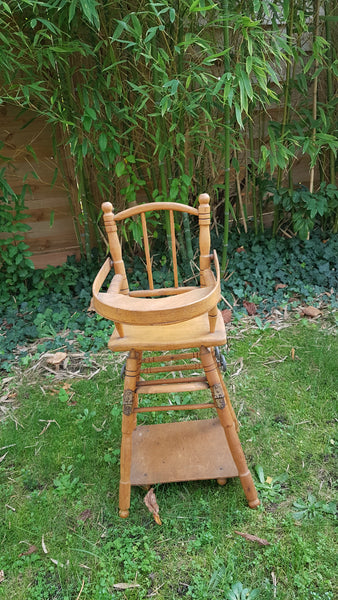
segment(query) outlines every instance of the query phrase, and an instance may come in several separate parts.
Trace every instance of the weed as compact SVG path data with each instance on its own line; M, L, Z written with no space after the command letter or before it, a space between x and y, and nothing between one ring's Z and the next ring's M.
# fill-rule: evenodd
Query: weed
M280 475L275 477L265 477L263 468L261 465L257 465L255 468L256 473L258 477L259 481L256 486L259 493L259 497L263 500L266 500L270 502L275 502L281 499L285 492L285 487L284 485L288 478L288 474L286 473Z
M227 600L253 600L258 597L260 592L258 588L251 591L247 588L244 588L241 582L238 582L233 585L231 589L228 593L226 597Z
M337 508L335 502L331 502L327 503L323 501L317 499L312 494L308 494L307 501L298 500L293 503L293 507L298 510L293 512L294 519L298 520L309 519L313 519L317 517L321 517L325 515L336 515Z
M66 466L62 463L61 472L53 481L55 492L58 496L62 497L73 498L78 496L82 492L83 485L79 483L79 477L72 478L71 473L72 475L73 465Z

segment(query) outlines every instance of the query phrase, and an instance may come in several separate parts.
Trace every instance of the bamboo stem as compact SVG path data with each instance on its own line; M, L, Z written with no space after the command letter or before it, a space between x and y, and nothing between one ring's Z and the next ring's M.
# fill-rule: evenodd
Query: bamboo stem
M228 237L229 235L229 216L230 208L229 204L230 180L230 107L226 98L225 100L224 109L224 223L223 248L221 266L221 270L224 275L227 263ZM224 70L226 73L230 71L230 65L229 50L230 46L229 31L229 4L228 0L223 0L222 6L224 23L223 28L224 50L225 50L224 59Z

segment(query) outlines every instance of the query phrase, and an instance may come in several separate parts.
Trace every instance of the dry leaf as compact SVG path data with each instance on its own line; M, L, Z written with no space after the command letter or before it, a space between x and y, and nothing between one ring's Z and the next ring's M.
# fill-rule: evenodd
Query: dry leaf
M242 245L240 248L239 246L236 250L236 252L240 253L241 252L245 252L245 249Z
M275 291L279 290L277 289L282 289L288 287L287 284L277 283L275 286Z
M63 389L67 391L67 390L71 389L71 385L73 384L66 382L65 382L62 387Z
M251 302L245 301L244 300L243 305L247 311L248 315L251 316L256 314L257 312L257 305Z
M266 479L266 483L270 485L271 484L273 480L272 477L268 476Z
M53 354L52 354L47 357L47 363L55 365L57 365L64 361L67 357L67 353L63 352L57 352Z
M4 571L2 570L0 570L0 583L1 583L3 582L5 578Z
M307 306L302 308L302 312L303 314L312 318L318 317L321 313L322 312L318 309L314 307L310 306Z
M144 498L144 502L149 510L153 515L155 521L158 525L162 525L159 515L159 508L153 488L150 488L150 489Z
M291 359L294 360L295 358L295 350L293 347L291 350Z
M93 515L90 509L86 509L78 516L78 520L84 522Z
M23 556L27 556L32 554L38 551L38 549L35 545L31 545L27 550L27 551L20 554L19 553L19 557Z
M222 311L221 310L222 314L223 320L226 324L231 322L232 318L232 311L230 309L226 309Z
M64 568L65 565L64 564L59 562L58 560L51 558L50 559L52 563L62 568ZM69 560L67 560L66 565L67 566L69 566Z
M132 583L131 584L125 583L116 583L118 584L113 584L113 588L119 590L125 590L135 588L139 588L140 586L140 584Z
M45 544L44 539L44 535L42 535L41 545L42 545L43 552L46 554L48 553L48 551Z
M250 534L241 532L235 530L235 533L239 535L245 539L249 541L256 542L261 545L270 545L270 543L266 540Z

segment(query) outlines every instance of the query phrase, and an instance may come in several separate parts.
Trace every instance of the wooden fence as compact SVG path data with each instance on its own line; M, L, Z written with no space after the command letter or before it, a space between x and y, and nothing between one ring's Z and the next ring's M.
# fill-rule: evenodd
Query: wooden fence
M59 171L53 147L52 132L46 120L29 111L21 111L16 107L9 105L0 105L0 138L4 143L1 154L11 160L5 162L0 160L0 166L6 165L6 179L16 193L20 193L24 182L30 185L30 193L26 195L27 223L31 228L25 235L25 240L33 254L32 259L36 267L43 268L49 265L58 265L64 263L68 255L81 255L74 227L74 206L78 205L76 198L76 181L74 181L73 170L64 155L63 159L64 175ZM302 183L307 186L309 182L309 167L307 159L302 157L295 162L293 171L294 183ZM272 217L271 206L264 214L264 224L270 225ZM235 174L232 168L232 187L234 195L236 194ZM138 201L145 201L144 191ZM79 224L78 213L75 218ZM212 190L200 190L207 191L212 195Z
M48 265L58 265L66 261L67 255L79 255L79 248L75 233L68 193L63 178L58 170L54 154L51 128L44 119L29 111L21 111L16 107L8 105L0 105L0 138L4 143L0 154L11 160L2 162L1 166L6 166L6 179L16 194L20 194L24 182L29 185L30 191L26 196L25 202L28 216L26 222L31 228L25 235L25 240L33 254L32 259L36 267L42 268Z

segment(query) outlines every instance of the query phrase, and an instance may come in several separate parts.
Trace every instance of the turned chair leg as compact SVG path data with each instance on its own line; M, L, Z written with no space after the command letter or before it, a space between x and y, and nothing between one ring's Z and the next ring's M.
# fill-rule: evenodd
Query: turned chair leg
M136 387L139 376L141 364L141 356L132 349L126 361L126 367L123 398L122 431L122 435L120 459L120 475L119 498L119 513L120 517L125 518L129 516L130 500L131 487L130 476L132 456L132 434L136 426L136 414L134 411L138 402Z
M238 471L240 480L250 508L255 508L260 504L251 474L247 466L246 460L239 440L234 419L230 409L229 398L224 382L222 383L219 374L215 357L206 347L202 346L200 351L201 359L209 386L211 390L218 416L223 427L232 456Z

